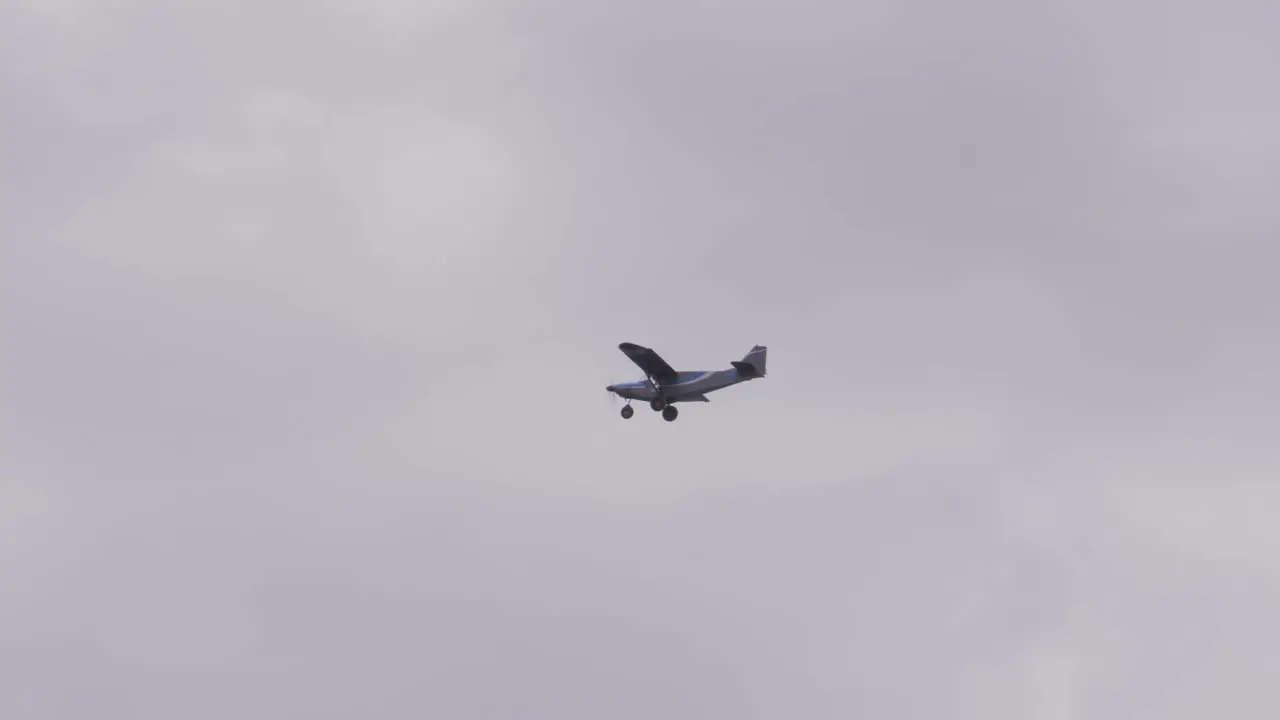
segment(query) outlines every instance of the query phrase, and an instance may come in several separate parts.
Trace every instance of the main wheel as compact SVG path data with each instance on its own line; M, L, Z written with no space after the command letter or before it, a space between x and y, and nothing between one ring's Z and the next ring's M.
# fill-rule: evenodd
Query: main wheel
M667 406L663 411L663 419L669 422L676 420L678 416L678 409L674 406Z
M633 416L634 412L634 408L629 405L622 407L621 414L622 419L629 419Z
M663 411L667 405L662 398L654 398L650 403L650 407L656 412Z

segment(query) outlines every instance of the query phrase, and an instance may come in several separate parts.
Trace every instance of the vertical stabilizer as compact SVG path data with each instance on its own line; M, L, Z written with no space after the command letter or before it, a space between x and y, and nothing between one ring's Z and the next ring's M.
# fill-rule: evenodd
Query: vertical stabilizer
M756 345L749 353L745 355L741 361L736 361L731 364L736 368L740 374L746 377L762 377L766 375L767 371L767 347Z

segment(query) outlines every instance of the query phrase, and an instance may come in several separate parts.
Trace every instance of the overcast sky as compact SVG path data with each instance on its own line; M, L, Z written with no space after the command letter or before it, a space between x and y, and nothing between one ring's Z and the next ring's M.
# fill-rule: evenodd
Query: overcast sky
M1004 720L1270 718L1280 714L1280 283L1280 11L1273 2L713 2L285 1L7 0L0 11L0 713L12 720L297 718L871 718ZM723 368L758 343L770 346L769 378L726 390L667 424L646 408L623 422L603 386L639 377L617 343L651 345L679 369Z

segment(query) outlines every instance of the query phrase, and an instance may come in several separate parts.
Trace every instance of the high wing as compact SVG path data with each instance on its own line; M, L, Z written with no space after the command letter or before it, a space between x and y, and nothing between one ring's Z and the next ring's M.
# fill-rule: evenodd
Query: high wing
M659 384L663 384L674 381L678 376L677 372L653 350L631 343L621 343L618 348L626 355L650 377Z

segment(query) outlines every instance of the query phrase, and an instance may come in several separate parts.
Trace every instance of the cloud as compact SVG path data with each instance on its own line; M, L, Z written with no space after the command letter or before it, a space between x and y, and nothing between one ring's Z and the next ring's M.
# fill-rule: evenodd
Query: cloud
M1267 508L1273 507L1275 368L1276 163L1273 22L1258 5L1169 5L1156 13L1104 6L763 3L326 3L267 4L11 3L0 16L0 254L0 438L0 712L10 717L376 715L615 717L1185 717L1268 705L1267 663L1279 625ZM757 342L771 346L770 378L719 393L669 425L645 409L623 423L602 388L637 372L615 348L623 340L651 345L680 368L725 366Z

